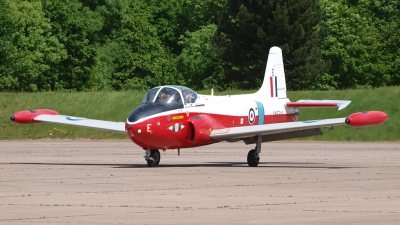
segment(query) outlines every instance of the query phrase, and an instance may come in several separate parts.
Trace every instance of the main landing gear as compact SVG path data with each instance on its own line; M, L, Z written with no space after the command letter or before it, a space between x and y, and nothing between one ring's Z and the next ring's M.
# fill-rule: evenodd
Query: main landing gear
M260 159L259 154L260 156L261 150L262 136L258 134L257 139L257 143L256 147L248 152L247 158L247 162L250 167L254 167L258 166ZM160 161L161 157L160 153L158 149L154 149L150 150L146 150L146 155L144 156L147 163L148 167L154 167L158 166Z
M158 149L154 149L150 150L146 150L146 155L144 156L147 163L148 167L154 167L158 166L160 161L161 157L160 153Z
M257 138L257 143L256 147L248 152L247 158L247 162L250 167L254 167L258 166L260 158L259 156L261 152L262 135L258 135Z

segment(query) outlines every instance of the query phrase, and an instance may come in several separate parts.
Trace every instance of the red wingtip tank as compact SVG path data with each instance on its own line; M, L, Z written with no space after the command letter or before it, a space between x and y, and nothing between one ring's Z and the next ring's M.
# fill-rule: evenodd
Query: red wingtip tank
M351 126L355 127L359 127L372 126L379 125L385 122L389 117L386 113L379 111L369 111L365 112L360 112L352 114L345 119L345 123Z
M40 121L34 121L35 118L40 115L59 115L59 113L53 110L47 109L39 109L37 110L26 110L18 112L11 116L10 119L12 121L19 124L27 124L40 123Z

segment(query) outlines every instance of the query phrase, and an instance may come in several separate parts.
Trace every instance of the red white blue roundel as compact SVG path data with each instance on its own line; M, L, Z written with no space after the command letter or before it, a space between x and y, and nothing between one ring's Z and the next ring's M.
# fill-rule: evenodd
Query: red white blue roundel
M253 124L255 120L256 114L255 116L255 112L252 107L249 111L248 120L250 124Z

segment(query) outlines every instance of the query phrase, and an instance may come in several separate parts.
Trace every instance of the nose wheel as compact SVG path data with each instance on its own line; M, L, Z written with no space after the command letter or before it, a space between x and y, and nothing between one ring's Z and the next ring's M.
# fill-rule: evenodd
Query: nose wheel
M160 153L158 149L154 149L150 150L146 150L145 161L146 159L148 167L154 167L158 166L160 161L161 157Z

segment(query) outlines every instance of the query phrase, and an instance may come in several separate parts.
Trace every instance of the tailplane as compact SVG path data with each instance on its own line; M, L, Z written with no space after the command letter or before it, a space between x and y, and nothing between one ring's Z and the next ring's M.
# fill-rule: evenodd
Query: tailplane
M282 51L279 47L272 47L269 52L263 83L261 89L255 94L261 95L265 98L287 98L286 91L286 84L284 68L283 62Z

